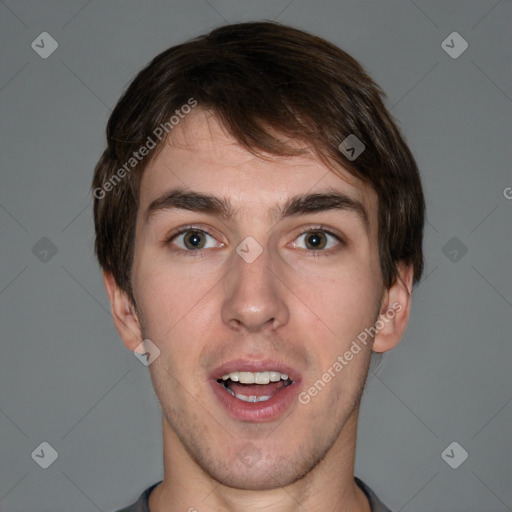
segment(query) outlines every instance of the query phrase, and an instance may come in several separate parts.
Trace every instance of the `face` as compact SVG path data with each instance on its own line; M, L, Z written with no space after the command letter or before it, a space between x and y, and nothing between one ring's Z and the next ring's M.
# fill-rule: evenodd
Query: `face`
M160 356L148 367L166 421L192 460L214 479L235 488L264 489L286 486L309 472L331 450L335 449L349 420L355 416L367 372L372 347L359 343L361 350L341 367L335 366L364 329L375 324L384 298L377 246L377 200L374 192L340 167L336 173L312 156L258 158L240 147L211 116L201 112L192 115L173 131L173 138L148 166L142 180L136 230L132 282L141 337L149 339L160 349ZM316 385L316 394L307 392Z

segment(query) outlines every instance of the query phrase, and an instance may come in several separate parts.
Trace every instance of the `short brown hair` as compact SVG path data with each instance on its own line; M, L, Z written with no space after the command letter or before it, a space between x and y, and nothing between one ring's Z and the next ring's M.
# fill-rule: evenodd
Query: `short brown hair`
M92 188L94 192L95 249L101 268L112 273L118 285L133 298L130 279L134 247L135 222L138 208L140 179L145 168L165 139L160 140L149 156L134 165L133 173L125 166L135 152L145 145L158 126L164 126L179 108L193 100L203 109L215 113L229 133L244 147L255 154L295 155L300 153L295 145L286 144L278 134L300 141L309 146L323 159L331 159L371 186L378 195L378 238L381 269L384 284L387 288L396 281L398 262L414 265L414 283L419 282L423 269L422 245L425 204L417 165L398 128L383 103L384 94L355 59L331 43L300 30L272 22L250 22L220 27L205 35L171 48L158 55L134 79L113 110L107 126L107 147L96 165ZM366 147L355 160L348 158L338 147L348 135L355 135Z

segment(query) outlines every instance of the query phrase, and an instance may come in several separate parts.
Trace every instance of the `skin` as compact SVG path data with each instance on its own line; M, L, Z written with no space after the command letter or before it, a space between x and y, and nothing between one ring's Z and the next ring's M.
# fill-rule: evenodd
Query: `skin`
M335 173L314 156L259 158L244 149L222 128L215 116L198 110L173 129L172 136L146 169L141 183L132 277L135 306L109 273L103 275L117 328L127 348L133 350L148 337L162 352L149 367L155 391L163 410L164 480L150 495L151 512L198 511L297 511L299 502L306 511L369 512L369 503L353 479L359 402L367 375L371 351L384 352L392 349L403 335L408 321L413 268L399 265L400 278L388 289L384 288L380 271L377 241L377 198L375 192L339 166ZM392 307L393 302L402 306L369 343L306 406L296 401L278 420L260 423L239 421L227 415L206 381L212 369L235 358L281 360L302 374L301 390L308 390L349 347L356 336ZM296 194L322 192L335 189L363 203L368 213L368 228L354 210L332 210L298 215L277 220L271 210ZM229 219L181 209L157 211L146 224L143 217L151 202L175 186L230 200L235 214ZM173 231L189 224L208 231L207 247L199 251L186 250L184 236L168 241ZM248 264L234 250L249 235L263 247L263 254ZM318 232L318 224L339 236L343 243L330 236L318 235L327 248L314 250L303 233ZM251 454L250 466L239 454Z

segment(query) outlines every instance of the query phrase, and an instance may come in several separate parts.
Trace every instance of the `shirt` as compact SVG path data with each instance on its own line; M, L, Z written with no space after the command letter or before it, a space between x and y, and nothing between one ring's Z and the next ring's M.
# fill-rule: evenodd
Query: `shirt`
M383 504L372 490L362 481L359 478L355 477L355 481L367 497L370 504L371 512L391 512L391 510ZM130 506L116 512L150 512L148 502L151 491L161 482L157 482L142 493L138 499L137 502Z

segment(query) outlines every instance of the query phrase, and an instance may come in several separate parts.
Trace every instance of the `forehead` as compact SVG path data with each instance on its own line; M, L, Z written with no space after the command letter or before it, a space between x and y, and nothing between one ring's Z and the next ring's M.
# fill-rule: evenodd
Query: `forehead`
M174 128L158 153L146 167L141 181L140 202L142 210L167 190L179 188L228 199L238 214L250 213L257 207L259 215L267 205L269 215L276 205L281 204L289 197L328 190L336 190L363 204L368 214L370 224L376 221L377 198L373 189L338 164L331 169L311 151L304 155L298 156L255 155L240 145L236 139L228 133L215 115L199 110L186 117Z

